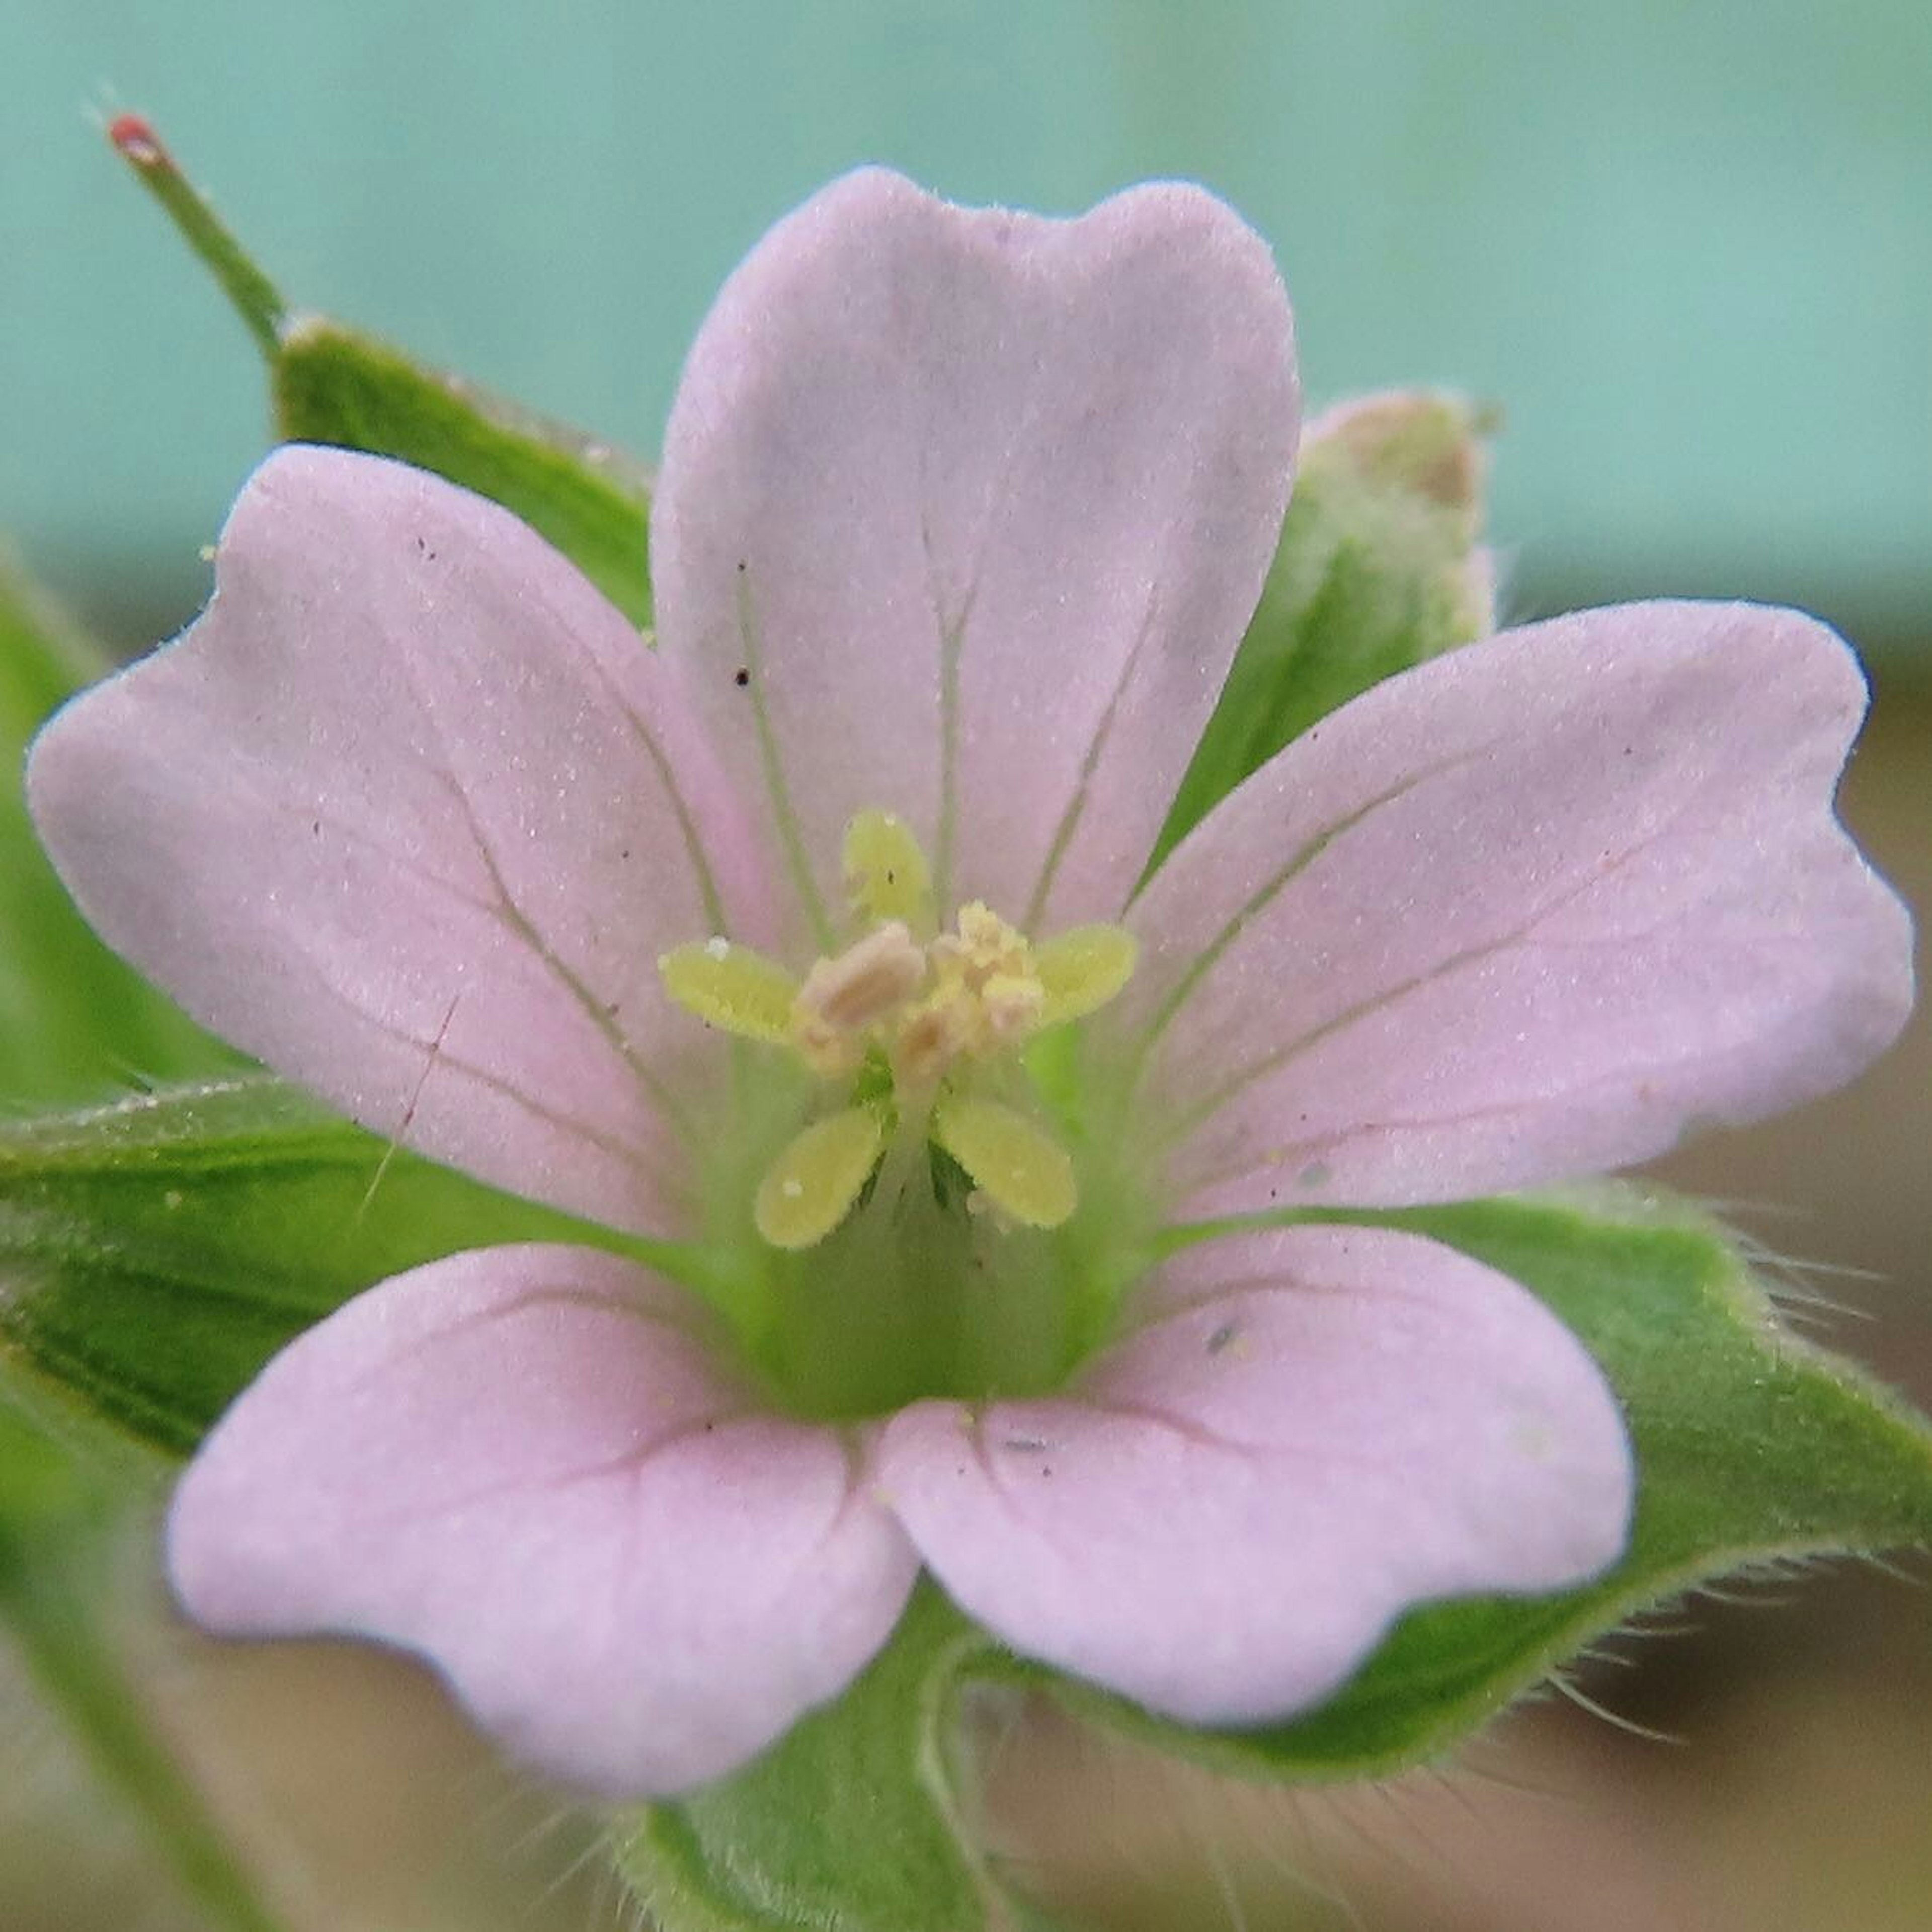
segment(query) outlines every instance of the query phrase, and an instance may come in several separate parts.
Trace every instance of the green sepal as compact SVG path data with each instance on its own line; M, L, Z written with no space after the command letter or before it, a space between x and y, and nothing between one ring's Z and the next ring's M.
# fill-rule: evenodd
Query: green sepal
M1627 1554L1604 1577L1578 1590L1545 1597L1468 1598L1417 1609L1404 1618L1358 1675L1324 1705L1292 1721L1242 1731L1192 1731L1164 1722L1106 1693L988 1652L977 1664L1003 1680L1038 1683L1082 1714L1234 1774L1294 1782L1383 1776L1439 1756L1600 1636L1642 1611L1714 1576L1797 1558L1932 1543L1932 1427L1850 1362L1792 1336L1734 1239L1687 1207L1626 1187L1608 1186L1572 1197L1502 1199L1399 1212L1302 1215L1408 1229L1441 1240L1525 1284L1572 1329L1600 1363L1622 1402L1636 1451L1640 1483L1634 1528Z
M457 1250L523 1240L561 1240L651 1256L650 1246L506 1195L409 1154L335 1118L281 1082L254 1076L162 1094L136 1095L106 1109L0 1126L0 1358L58 1385L87 1408L165 1454L186 1454L272 1354L353 1294L391 1274Z
M1276 556L1220 698L1173 803L1150 870L1231 790L1312 725L1377 682L1492 630L1495 618L1487 556L1478 545L1483 517L1484 422L1461 398L1427 392L1395 392L1342 406L1312 423L1301 446L1294 490Z
M766 1753L739 1772L677 1802L657 1804L614 1817L611 1840L618 1871L652 1924L673 1932L987 1932L998 1885L980 1864L973 1822L960 1816L958 1768L952 1762L960 1663L987 1642L929 1585L921 1586L887 1647L842 1697L806 1717Z
M504 506L544 536L641 628L650 626L652 610L647 551L649 482L643 468L584 435L546 422L454 376L424 368L395 348L326 318L292 314L272 282L247 254L146 122L124 116L109 129L113 143L214 275L265 356L278 436L391 456L434 472Z
M0 554L0 1106L69 1103L124 1083L130 1073L167 1078L230 1064L231 1057L105 948L80 918L41 851L27 813L19 778L31 736L64 699L112 668L106 655L38 594L4 554Z
M101 1468L0 1390L0 1628L11 1640L36 1690L63 1719L95 1774L140 1819L186 1894L198 1904L210 1925L232 1932L274 1932L277 1921L146 1711L100 1615L104 1595L98 1541L118 1488Z
M652 621L647 544L649 491L642 469L578 433L540 420L456 377L426 370L394 348L324 317L298 317L284 328L268 367L277 433L283 440L329 444L392 457L446 477L508 508L562 552L640 629Z

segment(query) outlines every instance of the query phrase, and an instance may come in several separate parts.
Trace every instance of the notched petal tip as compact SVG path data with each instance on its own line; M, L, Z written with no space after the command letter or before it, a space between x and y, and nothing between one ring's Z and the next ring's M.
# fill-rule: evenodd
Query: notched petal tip
M1148 954L1114 1022L1148 1028L1150 1097L1166 1109L1168 1178L1193 1218L1288 1206L1414 1204L1544 1184L1656 1156L1696 1123L1753 1121L1850 1080L1894 1039L1911 1005L1910 917L1837 820L1834 794L1865 703L1863 677L1844 640L1802 614L1744 604L1661 602L1574 614L1476 643L1385 682L1326 718L1223 801L1166 864L1129 916Z
M346 1635L395 1644L424 1657L514 1756L578 1787L616 1799L674 1794L729 1773L849 1682L891 1634L917 1569L903 1535L866 1494L866 1474L836 1433L766 1412L682 1291L608 1255L532 1246L460 1255L380 1285L309 1331L274 1359L210 1436L178 1488L167 1528L170 1574L184 1609L208 1628L234 1636Z
M867 806L887 806L932 852L939 913L976 897L1061 925L1118 916L1214 701L1273 556L1294 462L1299 406L1288 304L1265 243L1206 190L1178 183L1134 188L1072 220L950 205L890 173L869 170L837 182L776 225L730 278L692 349L668 428L652 534L661 649L691 676L748 796L766 800L809 926L845 897L837 866L842 830Z
M686 1091L708 1047L669 1000L638 997L638 965L696 932L757 934L767 890L741 814L670 676L577 567L502 508L439 478L359 452L290 444L267 458L242 490L217 547L215 597L184 635L68 705L40 740L30 782L36 824L70 892L100 935L208 1028L370 1127L488 1180L634 1232L671 1232L686 1216Z
M1629 1532L1635 1472L1618 1405L1592 1358L1544 1306L1516 1282L1432 1240L1385 1229L1326 1226L1238 1238L1189 1252L1150 1288L1143 1322L1096 1360L1064 1397L988 1405L920 1404L889 1426L880 1468L896 1510L935 1574L967 1610L1011 1645L1187 1723L1235 1726L1281 1720L1325 1700L1360 1666L1403 1611L1437 1598L1498 1592L1536 1595L1588 1582L1619 1557Z

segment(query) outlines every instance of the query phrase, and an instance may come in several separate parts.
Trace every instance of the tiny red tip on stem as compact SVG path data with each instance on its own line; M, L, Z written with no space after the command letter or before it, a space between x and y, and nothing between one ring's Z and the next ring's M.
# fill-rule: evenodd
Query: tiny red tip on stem
M113 118L106 128L107 137L118 152L134 166L146 169L172 166L172 158L149 122L143 116L124 112Z
M111 144L172 220L186 242L209 268L264 354L272 362L278 353L285 312L278 291L222 222L207 200L182 171L147 118L137 113L122 113L109 121L104 130Z

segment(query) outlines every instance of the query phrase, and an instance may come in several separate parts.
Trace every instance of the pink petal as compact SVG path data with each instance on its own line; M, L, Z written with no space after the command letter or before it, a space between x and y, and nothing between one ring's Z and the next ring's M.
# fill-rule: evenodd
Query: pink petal
M1140 970L1114 1017L1125 1034L1156 1033L1134 1114L1166 1142L1169 1186L1198 1214L1327 1202L1370 1205L1466 1197L1640 1160L1666 1150L1690 1124L1754 1119L1832 1088L1858 1071L1894 1037L1911 1002L1909 918L1834 820L1832 794L1865 701L1856 662L1832 632L1799 614L1741 605L1652 604L1568 616L1468 647L1382 685L1309 732L1212 814L1136 903L1130 921L1144 946Z
M381 1132L496 1183L629 1228L664 1228L678 1216L680 1062L706 1054L700 1030L662 998L652 964L658 950L737 923L764 896L729 802L668 671L574 568L506 512L434 477L365 456L297 446L272 455L248 484L222 537L214 602L185 637L69 706L40 737L32 761L31 798L43 838L82 909L104 935L207 1025Z
M927 1562L956 1600L1013 1646L1187 1722L1236 1724L1280 1718L1325 1697L1357 1667L1404 1608L1448 1594L1544 1592L1581 1582L1617 1558L1626 1536L1634 1477L1616 1401L1581 1346L1525 1289L1480 1264L1415 1235L1324 1226L1221 1241L1188 1256L1168 1274L1148 1322L1101 1358L1067 1396L987 1406L928 1402L896 1418L881 1444L880 1484Z
M1054 925L1116 914L1139 872L1252 610L1278 534L1296 440L1297 401L1288 304L1264 244L1223 206L1198 189L1172 184L1131 190L1073 223L948 206L882 171L838 182L775 229L728 282L694 347L668 428L652 538L662 645L686 670L742 785L778 805L819 898L836 913L841 831L866 806L902 813L934 854L942 898L983 896L1011 918Z
M683 1790L732 1769L850 1681L891 1632L916 1569L902 1534L859 1488L856 1460L835 1431L783 1420L722 1363L715 1336L690 1298L627 1263L584 1250L530 1247L478 1251L434 1263L380 1286L308 1333L274 1360L212 1435L176 1493L168 1549L174 1585L191 1616L225 1635L356 1634L416 1649L435 1664L479 1720L520 1755L564 1779L615 1796Z

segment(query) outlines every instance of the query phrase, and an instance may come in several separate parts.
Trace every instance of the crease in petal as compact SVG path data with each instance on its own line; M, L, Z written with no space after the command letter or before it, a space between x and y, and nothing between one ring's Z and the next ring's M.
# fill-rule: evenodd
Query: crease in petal
M568 562L504 511L437 478L373 457L296 446L272 455L244 488L218 547L215 598L184 637L70 704L41 734L29 770L30 800L43 839L77 902L102 934L206 1024L380 1132L501 1185L638 1232L674 1232L684 1218L691 1094L718 1053L664 998L652 964L660 950L701 933L758 938L770 892L724 774L706 754L676 678Z
M1278 535L1296 442L1298 407L1288 304L1265 247L1228 209L1199 190L1172 183L1130 190L1072 222L946 206L881 170L838 182L772 230L728 282L693 348L668 427L652 533L661 648L681 668L741 788L770 802L808 928L842 902L838 870L842 828L874 807L900 814L930 853L941 904L982 898L1049 926L1115 916L1138 874L1255 603Z
M1627 1164L1664 1151L1690 1126L1757 1118L1842 1084L1890 1043L1911 1004L1910 918L1837 824L1834 790L1865 704L1862 679L1844 643L1814 620L1754 606L1660 603L1582 614L1501 635L1390 680L1325 720L1239 789L1179 849L1130 911L1142 968L1101 1023L1143 1062L1137 1111L1158 1125L1169 1190L1198 1216L1293 1204L1386 1205L1475 1196Z
M425 1657L483 1724L523 1759L578 1786L627 1798L682 1790L734 1769L851 1679L891 1633L917 1567L903 1534L868 1496L863 1462L837 1431L781 1418L727 1364L717 1334L682 1294L631 1264L582 1250L530 1246L462 1254L380 1285L307 1334L274 1360L212 1433L178 1489L169 1522L168 1562L176 1593L198 1622L229 1636L343 1634L391 1642Z
M1635 1478L1617 1402L1588 1353L1526 1290L1484 1266L1418 1235L1328 1225L1237 1237L1188 1251L1151 1286L1140 1324L1101 1355L1064 1396L986 1404L920 1403L886 1426L878 1454L880 1487L934 1574L965 1609L1012 1646L1187 1723L1239 1725L1279 1720L1320 1701L1347 1679L1403 1610L1435 1598L1478 1592L1538 1593L1580 1584L1616 1559L1626 1540Z

